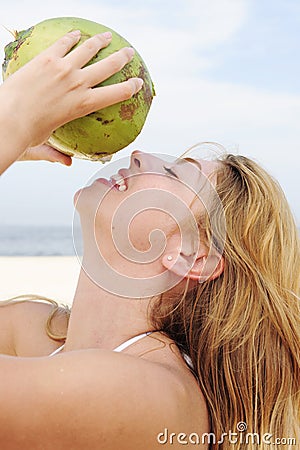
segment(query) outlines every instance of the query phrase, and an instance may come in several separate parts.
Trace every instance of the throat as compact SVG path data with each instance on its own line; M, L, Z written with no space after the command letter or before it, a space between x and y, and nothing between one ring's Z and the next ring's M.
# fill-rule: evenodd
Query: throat
M148 321L147 314L149 299L130 299L123 297L116 296L103 290L88 277L83 269L81 269L76 291L74 297L65 346L65 351L93 348L112 350L123 342L133 337L152 330L152 328Z

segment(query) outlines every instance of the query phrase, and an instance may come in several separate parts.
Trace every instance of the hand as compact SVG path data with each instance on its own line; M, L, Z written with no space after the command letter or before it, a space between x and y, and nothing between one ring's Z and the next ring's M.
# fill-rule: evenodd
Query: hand
M62 164L67 166L71 166L72 162L72 158L58 151L47 144L43 144L38 146L28 148L18 159L18 161L30 161L43 160L51 162L58 162Z
M70 32L34 58L7 79L2 86L4 88L4 98L10 107L16 127L26 143L30 147L44 143L55 129L72 120L118 102L128 99L142 87L142 80L138 78L132 78L122 83L96 88L92 88L123 68L133 58L134 50L130 48L124 48L102 60L89 66L84 67L100 49L106 47L111 42L111 33L105 33L92 37L72 51L68 53L80 38L80 32ZM3 104L3 88L1 104Z

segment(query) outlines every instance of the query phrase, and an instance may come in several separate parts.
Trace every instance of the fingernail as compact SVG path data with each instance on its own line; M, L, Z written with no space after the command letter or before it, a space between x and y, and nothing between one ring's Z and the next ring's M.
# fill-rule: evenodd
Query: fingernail
M104 32L102 35L107 39L111 39L112 37L112 33L110 32Z
M79 30L73 30L75 31L71 31L70 34L76 37L80 36L81 35L81 31Z
M135 52L135 50L131 47L127 47L127 52L129 57L132 58L134 56Z
M142 88L144 81L143 83L143 79L139 78L133 78L132 80L134 84L134 93L136 93Z

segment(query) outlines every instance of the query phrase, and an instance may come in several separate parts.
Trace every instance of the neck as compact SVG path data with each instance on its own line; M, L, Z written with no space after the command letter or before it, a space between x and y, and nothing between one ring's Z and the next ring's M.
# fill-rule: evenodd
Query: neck
M83 262L76 290L71 313L65 347L66 351L91 348L98 348L111 350L129 338L147 331L153 329L149 323L147 317L147 308L149 304L149 299L131 299L112 294L104 290L96 283L89 278L84 269L86 266Z

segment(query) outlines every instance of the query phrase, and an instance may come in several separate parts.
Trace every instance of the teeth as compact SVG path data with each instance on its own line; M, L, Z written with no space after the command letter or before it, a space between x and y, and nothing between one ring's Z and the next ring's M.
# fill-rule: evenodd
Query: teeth
M125 191L127 188L124 179L121 175L117 174L112 176L111 177L111 181L117 185L119 191Z
M112 178L116 181L121 180L123 180L123 177L121 175L117 174L113 175L110 177Z

